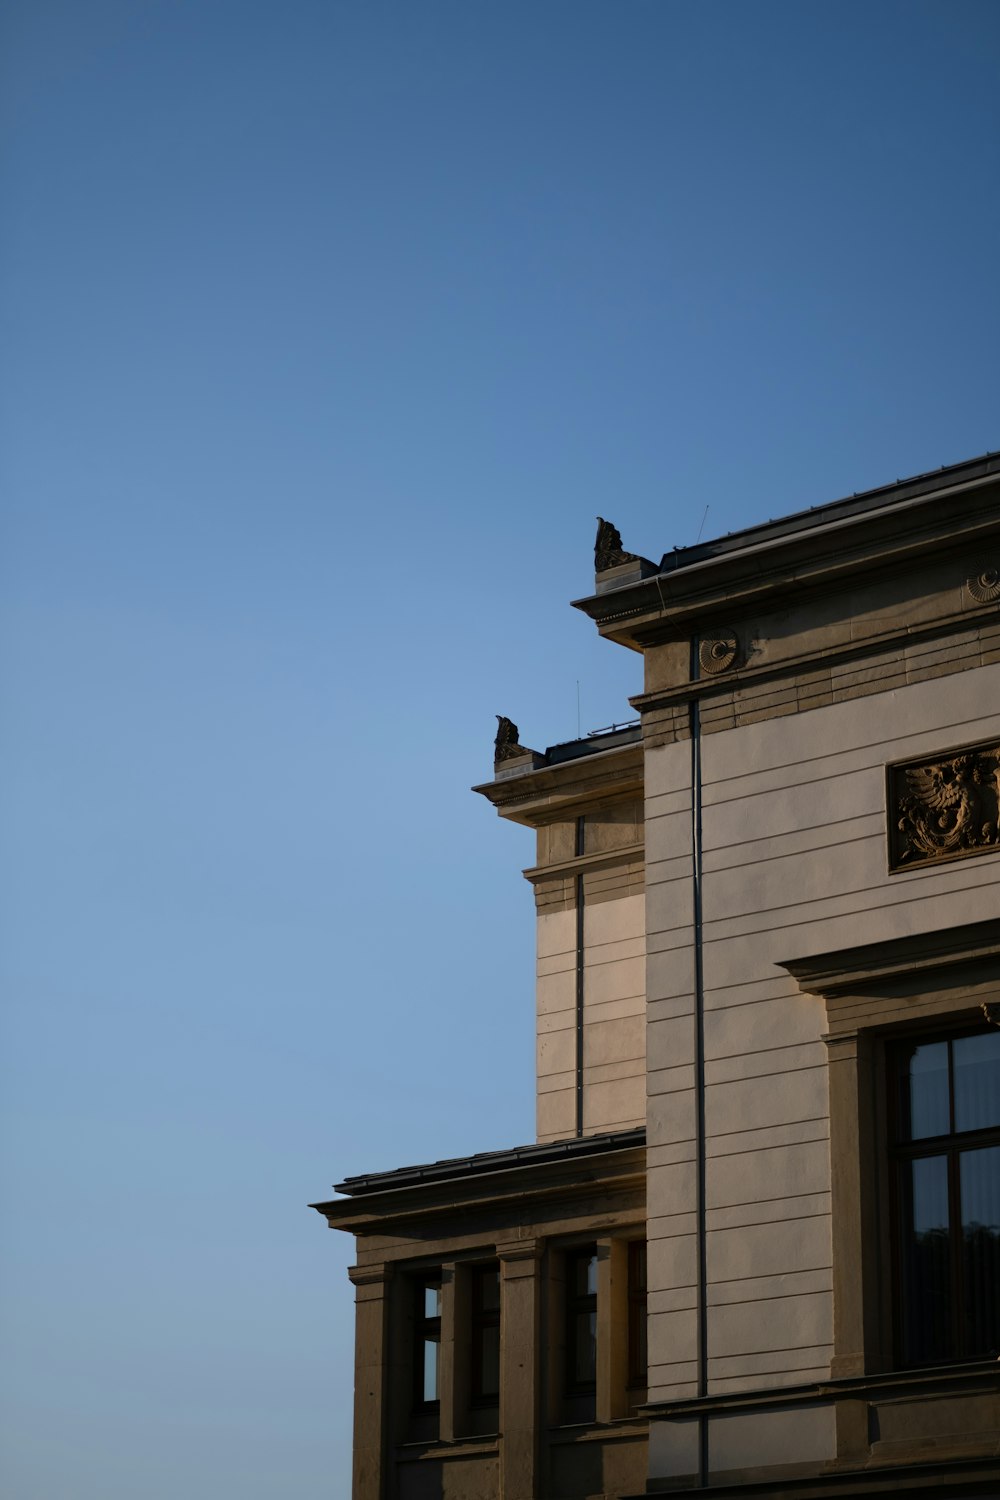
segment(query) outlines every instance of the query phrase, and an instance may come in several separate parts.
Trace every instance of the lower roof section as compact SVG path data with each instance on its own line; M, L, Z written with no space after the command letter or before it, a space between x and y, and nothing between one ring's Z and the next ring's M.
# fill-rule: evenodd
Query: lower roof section
M517 1167L538 1166L643 1146L645 1142L645 1127L589 1135L541 1144L532 1144L400 1168L379 1173L351 1176L335 1186L335 1191L353 1197L390 1190L508 1170Z

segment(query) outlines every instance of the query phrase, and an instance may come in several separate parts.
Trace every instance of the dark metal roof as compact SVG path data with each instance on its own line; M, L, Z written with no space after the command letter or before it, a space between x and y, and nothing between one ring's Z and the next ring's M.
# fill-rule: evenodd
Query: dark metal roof
M1000 452L990 451L977 457L893 482L876 488L789 514L683 548L675 548L664 555L659 565L659 573L667 573L728 552L738 551L764 541L768 542L909 499L962 481L981 477L1000 470Z
M591 732L585 737L547 747L544 754L546 765L553 765L616 748L621 745L640 742L641 738L641 721L637 719L623 724Z
M532 1166L586 1157L645 1145L645 1127L629 1129L541 1144L534 1144L394 1169L386 1172L353 1176L334 1186L336 1192L354 1196L499 1171L521 1166Z

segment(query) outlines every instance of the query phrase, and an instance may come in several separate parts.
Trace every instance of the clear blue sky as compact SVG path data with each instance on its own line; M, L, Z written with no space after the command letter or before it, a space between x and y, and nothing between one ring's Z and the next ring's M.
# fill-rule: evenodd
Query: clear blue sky
M614 518L631 550L652 554L706 536L999 447L1000 10L993 0L717 3L657 0L6 0L2 38L5 224L3 246L3 825L5 1482L11 1500L281 1500L349 1494L352 1247L306 1208L344 1174L523 1142L533 1136L533 902L518 870L532 862L531 835L501 823L467 788L490 775L495 712L510 713L538 746L574 736L579 679L584 730L627 717L639 660L604 643L566 601L590 590L595 514Z

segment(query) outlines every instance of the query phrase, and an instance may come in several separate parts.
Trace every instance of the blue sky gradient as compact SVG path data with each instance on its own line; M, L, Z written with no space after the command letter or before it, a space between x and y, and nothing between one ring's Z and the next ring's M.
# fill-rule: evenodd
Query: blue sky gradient
M724 531L1000 447L997 267L1000 263L1000 10L989 0L747 4L657 0L363 0L7 0L1 40L6 225L3 236L3 862L4 1493L19 1500L272 1500L349 1492L352 1309L349 1244L305 1208L343 1175L528 1141L533 1135L533 902L517 871L534 860L530 834L501 823L467 788L490 775L495 712L514 716L529 744L558 742L585 730L628 717L640 660L603 642L566 602L591 590L594 516L611 516L631 550L653 554Z

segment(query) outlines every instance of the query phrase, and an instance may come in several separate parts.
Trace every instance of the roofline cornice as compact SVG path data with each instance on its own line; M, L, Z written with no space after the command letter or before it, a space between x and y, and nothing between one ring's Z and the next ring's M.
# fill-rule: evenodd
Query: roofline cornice
M603 635L638 650L655 641L683 635L704 619L748 611L769 597L825 586L842 587L853 576L895 568L942 549L975 543L1000 533L1000 454L921 482L907 482L887 492L883 503L831 517L823 507L814 523L789 532L776 523L747 534L751 540L719 551L691 548L692 560L661 567L659 571L572 602L594 621Z
M640 1141L583 1154L536 1162L528 1161L499 1170L471 1171L467 1174L398 1186L388 1185L383 1189L309 1205L326 1218L330 1227L354 1233L381 1232L389 1222L395 1225L470 1212L495 1212L500 1205L515 1203L526 1207L589 1196L599 1191L629 1191L645 1183L645 1143Z
M643 792L643 748L641 740L637 738L631 742L581 758L541 767L528 766L522 771L509 772L503 777L471 788L495 806L499 815L527 826L536 827L560 817L570 816L580 807Z

